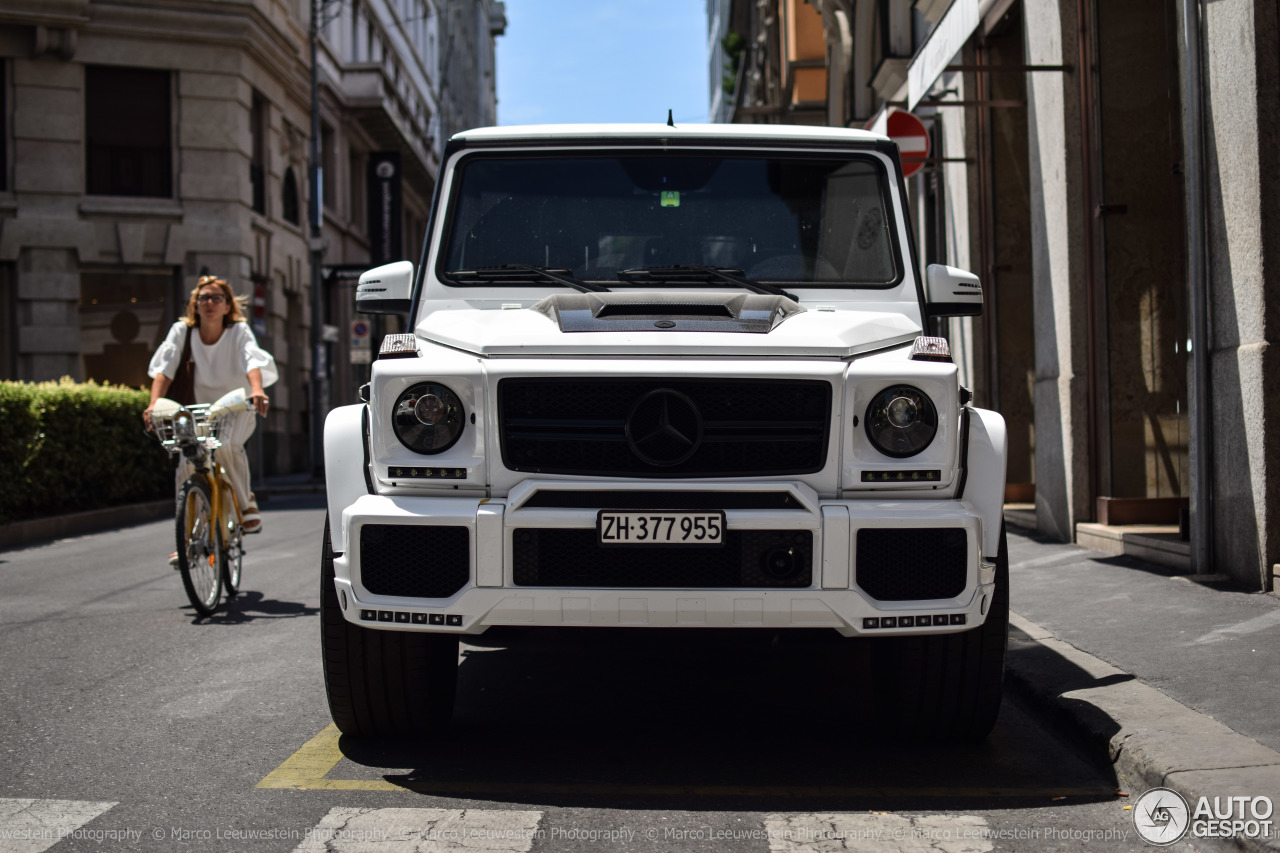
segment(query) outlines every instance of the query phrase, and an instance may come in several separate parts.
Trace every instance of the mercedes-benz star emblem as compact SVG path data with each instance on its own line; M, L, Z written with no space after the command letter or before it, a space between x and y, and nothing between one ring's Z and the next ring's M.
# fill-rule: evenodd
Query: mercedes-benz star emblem
M671 467L688 460L701 445L703 430L702 417L694 402L685 394L669 388L658 388L641 397L631 409L625 425L625 432L628 444L634 455L647 464L659 467Z

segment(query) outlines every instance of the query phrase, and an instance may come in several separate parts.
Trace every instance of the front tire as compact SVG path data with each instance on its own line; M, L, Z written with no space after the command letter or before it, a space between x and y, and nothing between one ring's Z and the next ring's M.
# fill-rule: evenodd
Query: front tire
M176 517L175 531L179 568L186 594L197 614L205 618L215 611L221 596L221 587L224 565L221 533L217 521L213 516L211 492L207 480L201 476L194 476L184 483Z
M344 618L336 589L329 523L326 518L322 553L321 580L321 641L326 690L332 718L342 734L355 737L386 738L424 737L445 730L452 713L456 689L459 641L457 635L367 629L351 623Z
M899 734L950 741L982 741L994 727L1001 706L1009 627L1009 588L1007 540L1002 525L996 562L995 581L986 619L981 626L956 634L873 639L872 658L882 721Z

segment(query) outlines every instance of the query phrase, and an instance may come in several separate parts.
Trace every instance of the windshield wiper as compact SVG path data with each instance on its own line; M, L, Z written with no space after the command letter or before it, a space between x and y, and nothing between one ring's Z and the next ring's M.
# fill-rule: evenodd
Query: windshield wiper
M799 298L778 286L745 278L739 269L694 265L665 266L643 267L617 271L616 275L620 278L646 278L657 281L671 282L698 281L704 282L714 280L730 283L756 294L779 295L799 303Z
M445 274L459 281L468 281L519 282L528 280L532 277L561 284L582 292L611 292L607 286L581 281L568 275L569 270L552 269L520 264L505 264L497 267L492 267L449 271Z

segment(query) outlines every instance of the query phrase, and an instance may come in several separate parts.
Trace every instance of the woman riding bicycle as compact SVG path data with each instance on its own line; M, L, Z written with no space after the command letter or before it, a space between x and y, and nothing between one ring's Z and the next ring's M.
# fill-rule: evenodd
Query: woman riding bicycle
M193 392L179 394L189 399L173 399L182 404L211 403L236 388L247 388L253 410L231 414L222 435L221 460L240 506L247 507L242 519L244 533L256 533L261 531L261 518L250 485L249 465L244 446L256 427L256 415L266 416L269 402L264 390L279 378L273 356L259 347L242 311L246 299L235 295L226 281L208 274L200 278L189 297L185 316L175 322L149 364L148 375L153 377L150 402L143 414L144 425L151 430L151 413L158 399L189 384ZM193 470L185 459L177 466L176 481L179 491Z

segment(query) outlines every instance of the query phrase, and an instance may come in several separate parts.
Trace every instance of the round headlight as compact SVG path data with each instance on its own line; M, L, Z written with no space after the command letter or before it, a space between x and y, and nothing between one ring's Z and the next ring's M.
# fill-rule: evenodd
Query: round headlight
M438 383L420 383L412 386L400 395L393 408L392 423L396 436L404 446L418 453L435 454L446 450L456 442L464 428L464 410L460 399L452 390Z
M885 455L897 458L909 457L921 452L932 442L937 430L937 414L934 404L925 393L911 386L899 385L885 389L875 396L866 410L865 425L868 437L875 448Z

